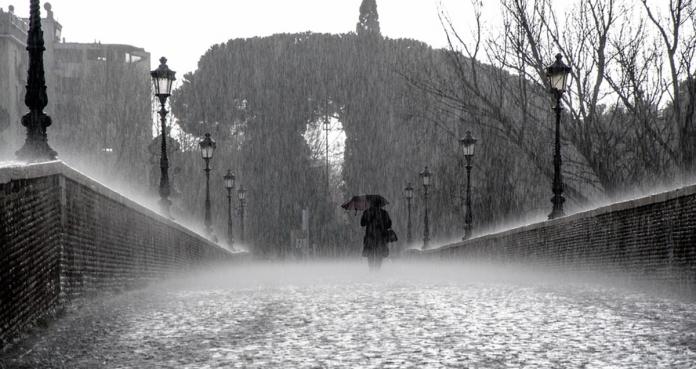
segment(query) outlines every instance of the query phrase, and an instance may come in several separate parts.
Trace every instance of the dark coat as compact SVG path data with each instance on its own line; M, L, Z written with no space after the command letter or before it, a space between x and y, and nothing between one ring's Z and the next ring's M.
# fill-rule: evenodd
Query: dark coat
M387 245L387 230L392 227L392 223L387 211L377 207L371 207L364 211L361 220L361 226L366 227L365 234L363 242L364 246L362 254L364 256L369 256L375 254L384 257L388 256L389 252Z

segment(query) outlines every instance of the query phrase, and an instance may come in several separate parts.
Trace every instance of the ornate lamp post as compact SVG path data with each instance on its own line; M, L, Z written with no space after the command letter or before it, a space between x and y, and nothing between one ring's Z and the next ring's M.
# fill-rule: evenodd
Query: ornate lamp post
M209 163L213 156L216 146L216 144L209 133L206 133L204 138L199 144L201 151L202 157L205 161L206 185L205 212L204 224L205 224L207 234L210 235L212 234L212 230L210 194L210 188L209 190L210 180L210 171L211 171Z
M242 243L245 242L245 213L246 195L246 191L243 186L240 186L240 189L238 190L238 194L240 210L240 238Z
M224 181L225 188L227 189L228 209L228 227L227 232L228 242L231 246L234 242L233 233L232 210L232 191L235 187L235 177L231 170L228 170L226 175L223 177Z
M427 249L429 242L429 228L428 205L428 189L431 184L431 179L432 175L427 166L426 166L423 172L420 173L424 189L424 222L423 245L423 249Z
M150 72L153 83L155 92L155 96L159 98L160 104L160 108L159 113L161 121L161 146L160 167L161 173L159 189L160 199L160 205L165 215L169 216L171 203L169 197L171 192L170 187L168 173L169 164L166 145L167 143L166 116L168 112L165 108L166 101L171 94L172 85L175 78L175 72L169 69L166 63L167 59L162 57L158 68Z
M470 131L466 131L465 136L459 140L460 146L466 160L467 184L466 191L466 207L464 231L464 235L463 240L471 238L472 228L471 192L470 182L471 176L471 170L472 168L471 161L474 155L476 140L472 135Z
M412 244L412 232L411 209L411 203L413 196L414 190L410 181L404 189L404 195L407 201L407 244Z
M29 64L25 100L25 105L29 108L29 112L21 118L21 124L27 128L27 135L24 145L16 153L17 158L21 160L31 162L55 160L58 154L48 145L46 129L52 122L50 117L43 112L48 102L46 90L43 57L45 49L41 24L39 0L30 0L30 21L27 39L27 49L29 56Z
M549 215L549 219L553 219L564 216L563 205L565 198L562 196L564 187L562 179L561 167L562 161L561 156L560 133L560 121L562 109L561 100L566 88L567 75L571 72L571 68L562 62L562 56L560 53L556 55L556 60L552 65L547 68L547 76L551 89L551 93L556 100L556 104L554 108L556 114L555 135L554 168L554 176L552 188L554 195L551 201L553 205L552 211Z

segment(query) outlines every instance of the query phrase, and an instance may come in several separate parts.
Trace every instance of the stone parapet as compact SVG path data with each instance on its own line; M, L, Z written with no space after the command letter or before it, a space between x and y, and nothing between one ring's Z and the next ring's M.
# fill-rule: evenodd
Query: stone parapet
M0 342L4 343L34 321L53 312L57 307L86 294L126 289L209 263L234 259L236 255L172 220L134 202L58 161L46 163L0 167L0 286Z
M633 280L671 286L681 290L696 291L696 184L675 190L606 206L560 218L483 236L433 249L410 253L411 257L419 258L461 260L481 260L506 263L526 263L543 266L560 271L599 272L623 276Z

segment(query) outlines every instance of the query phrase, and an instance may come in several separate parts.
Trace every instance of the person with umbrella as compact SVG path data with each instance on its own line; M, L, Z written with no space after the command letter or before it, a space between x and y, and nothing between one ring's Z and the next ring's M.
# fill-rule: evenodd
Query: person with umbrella
M387 211L381 208L388 203L382 196L376 195L367 195L366 202L370 205L363 213L361 219L361 226L365 228L365 235L363 241L364 248L361 255L368 258L368 263L370 270L378 270L381 266L382 260L389 255L389 249L387 245L389 241L390 230L392 226L391 220Z
M387 243L392 242L396 242L398 238L395 232L391 229L392 223L387 210L381 209L389 203L385 198L380 195L361 195L355 196L350 200L340 206L347 211L353 210L357 213L358 210L363 211L361 219L361 226L365 227L365 235L363 241L363 246L362 256L368 258L368 264L371 270L376 270L380 268L383 259L389 255L389 250Z

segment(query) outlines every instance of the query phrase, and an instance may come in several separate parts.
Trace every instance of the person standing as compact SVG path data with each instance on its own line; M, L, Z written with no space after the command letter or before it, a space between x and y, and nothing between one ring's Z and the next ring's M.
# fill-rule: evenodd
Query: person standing
M387 245L389 234L388 232L392 225L388 212L380 207L381 204L378 201L371 199L369 208L364 211L361 218L361 226L365 228L365 234L363 242L364 246L362 256L368 258L368 263L370 270L378 270L381 266L382 260L389 255L389 249Z

